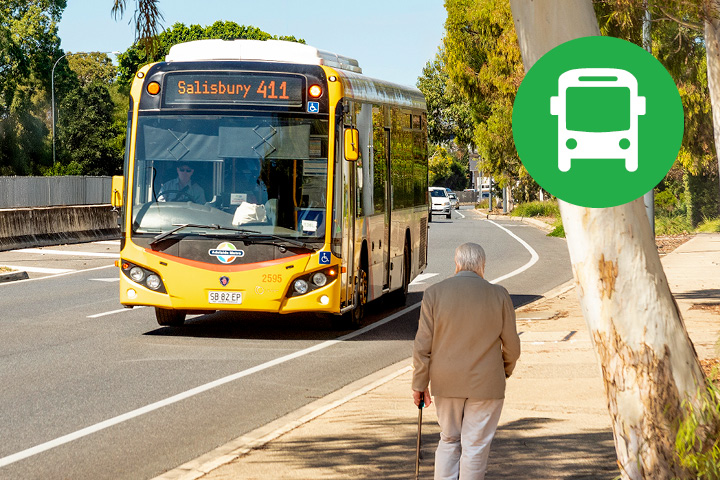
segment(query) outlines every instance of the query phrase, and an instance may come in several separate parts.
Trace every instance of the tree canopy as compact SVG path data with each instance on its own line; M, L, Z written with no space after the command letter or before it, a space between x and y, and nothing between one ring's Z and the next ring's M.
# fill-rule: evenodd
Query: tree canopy
M56 26L66 5L66 0L6 0L0 6L0 174L6 175L36 173L50 163L50 151L48 143L51 72L54 60L61 56ZM61 66L55 75L66 76L70 72Z
M218 21L209 26L192 25L188 26L182 23L175 23L171 28L164 31L155 38L155 48L149 52L141 43L136 43L118 57L119 84L128 89L133 77L140 67L146 64L163 60L173 45L190 41L206 39L221 39L225 40L244 39L266 40L275 39L305 43L303 39L298 39L293 36L280 36L272 35L256 27L242 25L229 21Z

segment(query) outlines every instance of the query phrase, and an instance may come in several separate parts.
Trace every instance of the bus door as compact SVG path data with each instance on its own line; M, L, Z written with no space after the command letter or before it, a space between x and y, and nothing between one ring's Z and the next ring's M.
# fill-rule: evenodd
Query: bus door
M345 160L344 143L344 129L346 122L349 127L352 122L352 116L349 112L352 104L343 101L343 115L336 118L336 125L334 189L334 210L333 215L335 219L333 229L340 234L337 239L340 243L341 271L341 299L344 307L353 306L354 298L356 275L356 266L354 261L355 225L355 164Z
M392 201L393 195L392 196L391 172L390 168L391 162L391 135L390 128L386 127L384 129L385 156L384 160L385 180L385 203L386 207L385 214L384 236L382 241L383 261L385 268L384 289L387 290L390 285L390 268L391 224L392 219L391 214L393 207Z

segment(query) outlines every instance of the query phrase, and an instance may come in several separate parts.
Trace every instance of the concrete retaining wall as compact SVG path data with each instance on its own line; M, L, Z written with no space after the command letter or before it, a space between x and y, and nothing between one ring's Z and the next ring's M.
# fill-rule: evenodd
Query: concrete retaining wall
M0 211L0 251L21 248L25 248L66 243L74 243L94 240L119 238L120 232L117 220L119 215L112 211L111 205L81 205L72 206L6 209Z

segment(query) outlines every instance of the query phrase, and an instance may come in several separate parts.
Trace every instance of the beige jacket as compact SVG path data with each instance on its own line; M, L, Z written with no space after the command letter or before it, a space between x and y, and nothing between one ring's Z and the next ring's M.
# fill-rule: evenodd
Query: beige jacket
M520 342L516 328L514 307L506 289L501 286L492 284L473 272L463 271L428 288L425 292L422 302L419 324L414 344L413 360L414 370L412 385L413 390L422 391L432 382L431 394L442 397L493 399L504 398L506 376L510 376L520 355Z

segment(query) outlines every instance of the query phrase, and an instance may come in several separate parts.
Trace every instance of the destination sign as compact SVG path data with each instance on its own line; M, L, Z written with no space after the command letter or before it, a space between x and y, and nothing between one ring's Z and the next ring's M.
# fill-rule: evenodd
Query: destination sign
M294 107L302 107L304 82L302 77L293 75L273 74L235 73L193 73L171 73L165 76L164 97L165 105L219 104L232 105L260 105Z

